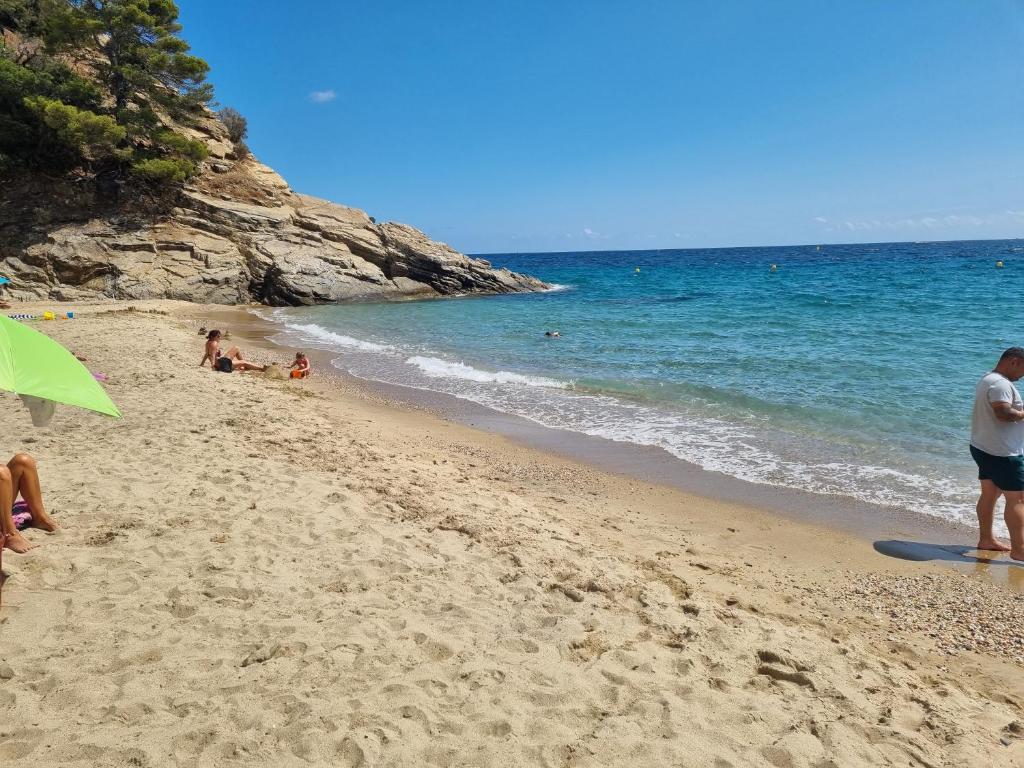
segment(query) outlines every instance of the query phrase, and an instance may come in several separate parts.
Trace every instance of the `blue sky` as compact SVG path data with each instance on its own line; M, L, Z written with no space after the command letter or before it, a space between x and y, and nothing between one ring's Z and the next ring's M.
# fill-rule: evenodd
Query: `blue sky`
M378 218L407 222L468 253L1021 237L1024 225L1024 0L777 0L635 0L361 1L179 0L185 39L210 63L218 100L248 116L252 150L300 191L362 208Z

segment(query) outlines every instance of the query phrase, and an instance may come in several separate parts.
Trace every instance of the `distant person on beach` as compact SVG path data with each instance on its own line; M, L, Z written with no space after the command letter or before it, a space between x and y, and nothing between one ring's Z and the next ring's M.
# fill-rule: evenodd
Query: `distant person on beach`
M995 368L980 379L977 385L971 425L970 452L979 469L981 492L976 509L980 528L978 550L1009 551L1012 559L1024 560L1024 403L1014 383L1024 376L1024 348L1014 347L1003 352ZM1005 499L1004 518L1012 540L1009 547L994 537L993 530L995 507L1001 494Z
M294 361L289 367L292 378L304 378L309 376L311 372L311 366L308 357L302 352L297 352Z
M199 365L202 367L209 360L212 368L217 369L217 362L219 358L224 357L231 361L231 370L245 371L249 370L266 371L266 366L257 365L244 360L241 351L238 347L232 347L225 353L220 352L220 341L223 333L215 328L207 333L204 355Z
M59 526L45 511L36 462L30 455L21 453L14 456L6 466L0 466L0 530L3 540L2 546L16 553L25 553L36 546L20 533L14 520L14 512L15 502L20 494L30 516L29 526L48 532L55 532Z

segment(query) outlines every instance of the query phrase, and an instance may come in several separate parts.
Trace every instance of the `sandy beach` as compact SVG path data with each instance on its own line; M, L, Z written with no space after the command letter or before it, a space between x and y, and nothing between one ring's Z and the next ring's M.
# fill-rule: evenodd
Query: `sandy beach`
M64 527L58 535L27 534L39 547L24 555L5 553L0 633L0 759L11 766L766 766L802 768L861 766L1024 766L1024 568L1001 561L969 571L882 556L866 538L606 472L394 404L347 380L323 374L298 382L200 369L200 322L228 311L166 301L74 306L76 319L38 325L110 378L105 386L125 416L119 421L63 407L47 429L35 429L14 395L0 416L7 455L26 450L38 459L49 510ZM233 335L256 360L289 362L289 351ZM51 309L41 305L18 305L11 312Z

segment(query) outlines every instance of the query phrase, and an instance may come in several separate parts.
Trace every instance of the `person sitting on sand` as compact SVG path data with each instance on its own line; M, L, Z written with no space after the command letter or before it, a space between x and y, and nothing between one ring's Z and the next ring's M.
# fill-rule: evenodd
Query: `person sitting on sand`
M36 546L18 531L13 518L13 510L16 499L20 495L27 505L31 518L30 526L48 532L55 532L59 526L45 511L36 462L30 455L21 453L14 456L6 466L0 466L0 531L3 535L3 547L18 553L24 553Z
M200 368L209 360L212 368L216 368L216 363L219 357L227 357L232 363L232 370L244 371L249 370L266 371L266 366L257 365L244 360L241 351L238 347L232 347L225 353L220 352L220 341L223 333L215 328L207 333L204 355L200 363Z
M297 352L294 360L288 369L295 369L291 373L291 378L304 378L310 375L311 371L311 367L310 362L304 352Z
M1024 348L1013 347L1003 352L995 368L977 382L971 425L970 453L978 466L981 489L976 508L980 530L977 548L983 550L1008 551L1013 559L1024 560L1024 402L1013 383L1024 377ZM1010 547L994 537L993 530L994 509L1001 494L1005 499L1004 517L1011 541Z

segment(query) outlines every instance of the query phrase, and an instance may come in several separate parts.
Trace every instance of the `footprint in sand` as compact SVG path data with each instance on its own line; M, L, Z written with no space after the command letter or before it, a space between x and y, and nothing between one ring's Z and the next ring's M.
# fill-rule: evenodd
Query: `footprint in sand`
M483 734L495 738L502 738L511 734L513 730L511 724L504 720L500 720L483 724L480 729Z
M429 679L417 681L416 685L429 695L435 697L442 696L446 694L448 690L448 684L438 680Z
M505 673L496 669L486 669L463 673L460 677L469 687L472 690L498 685L504 681L506 677Z
M513 652L534 654L540 652L540 646L531 640L524 638L514 638L501 641L500 646L505 649Z
M336 749L336 753L341 762L339 764L345 768L360 768L366 764L366 758L363 750L353 739L346 737L340 741Z
M419 723L428 734L433 734L434 730L426 713L418 707L411 705L405 705L399 708L399 713L403 719L413 720Z
M452 657L455 653L451 648L443 643L432 639L423 633L415 633L412 639L431 660L436 661L442 661Z

